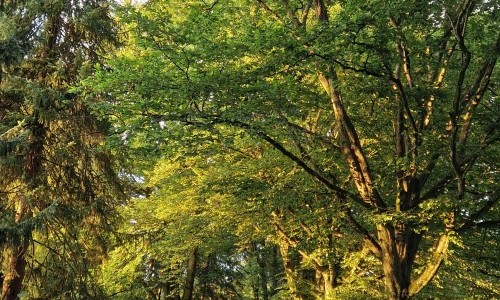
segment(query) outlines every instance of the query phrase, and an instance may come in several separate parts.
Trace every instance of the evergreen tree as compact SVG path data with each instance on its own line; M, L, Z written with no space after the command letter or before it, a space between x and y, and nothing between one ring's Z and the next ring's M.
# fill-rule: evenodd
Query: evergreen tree
M2 299L8 300L26 296L56 299L69 295L80 298L96 298L98 293L89 281L92 264L98 263L106 248L101 240L104 231L111 223L109 218L121 190L115 168L108 151L101 146L108 125L94 117L78 95L68 90L95 63L99 62L99 53L116 43L115 25L110 17L110 2L97 0L4 1L0 3L0 147L2 176L0 183L2 210L1 227L3 254L2 281Z

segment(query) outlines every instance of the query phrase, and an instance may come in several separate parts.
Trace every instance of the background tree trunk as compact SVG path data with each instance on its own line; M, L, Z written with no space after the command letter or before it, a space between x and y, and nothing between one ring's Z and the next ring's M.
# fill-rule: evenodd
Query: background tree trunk
M260 287L262 291L262 296L263 300L268 300L269 298L268 281L267 266L265 256L265 251L261 251L256 253L257 257L257 262L259 266L259 277Z
M196 273L196 268L198 257L198 249L196 246L190 254L188 261L187 275L185 284L184 289L182 300L191 300L193 297L194 284Z
M303 300L298 290L296 277L295 270L295 266L293 261L289 254L289 246L286 241L280 241L280 250L282 257L286 280L288 288L290 293L291 299L298 300Z

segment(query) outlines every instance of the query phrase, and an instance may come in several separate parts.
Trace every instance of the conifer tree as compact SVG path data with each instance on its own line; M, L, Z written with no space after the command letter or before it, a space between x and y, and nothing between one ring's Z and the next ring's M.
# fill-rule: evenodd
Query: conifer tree
M120 192L119 182L108 152L101 147L107 125L93 116L77 94L70 92L69 88L95 63L99 62L99 52L116 43L115 27L110 17L110 1L90 0L13 1L1 0L0 6L0 157L1 239L3 250L2 285L2 300L16 299L22 295L55 299L66 293L73 293L85 298L95 297L98 292L90 289L88 266L78 271L77 266L91 263L105 247L94 230L110 225L109 216L116 197Z

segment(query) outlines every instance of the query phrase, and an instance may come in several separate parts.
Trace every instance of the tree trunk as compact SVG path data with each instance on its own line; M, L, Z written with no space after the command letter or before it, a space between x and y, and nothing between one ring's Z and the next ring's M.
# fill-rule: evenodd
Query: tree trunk
M2 290L2 300L14 300L18 299L18 295L22 289L22 283L24 279L25 273L26 262L25 257L26 247L23 245L10 245L6 251L6 268L7 272L4 279Z
M168 281L162 284L160 290L160 300L180 300L180 297L178 293L178 289L176 288L176 284L169 280Z
M259 268L259 276L260 288L262 291L262 296L263 300L269 300L268 280L267 267L267 263L265 258L266 252L265 254L265 249L260 250L262 251L256 251L257 261Z
M303 300L298 290L294 264L289 254L289 245L284 241L280 241L280 250L282 257L285 274L287 284L290 294L291 299L296 300Z
M2 292L2 300L13 300L18 299L18 295L22 289L22 285L25 275L25 270L27 263L25 259L25 254L28 246L31 233L27 235L20 235L18 243L14 243L6 247L4 254L4 270L5 274L3 279ZM23 220L30 215L30 211L28 205L22 197L19 197L15 218L15 223L18 224Z
M185 284L184 289L182 300L192 300L193 294L194 284L196 273L196 269L198 257L198 249L199 248L195 247L190 254L188 261L187 271L187 275Z
M5 275L2 288L2 300L12 300L19 299L17 295L21 292L27 263L25 258L25 254L31 239L31 228L21 228L22 232L18 241L9 246L5 254L4 269ZM43 146L45 138L45 129L37 118L33 123L30 124L32 134L30 147L25 159L25 171L26 175L25 188L25 193L28 194L39 186L39 177L42 167L42 162ZM33 215L26 195L19 195L15 201L15 205L16 209L14 219L15 224L20 224ZM34 117L38 117L38 113L34 113Z
M318 264L315 267L315 278L316 292L318 296L318 299L333 299L333 292L336 286L336 271L335 266L330 264L327 266L322 266Z
M331 299L333 296L333 291L335 287L335 282L336 278L335 271L333 268L333 266L329 266L329 267L326 271L322 272L321 273L323 281L324 295L323 299Z
M259 291L258 287L254 284L252 285L253 295L253 300L259 300Z
M421 235L414 232L408 224L395 223L397 224L377 224L377 230L378 238L381 249L382 257L382 264L384 275L384 282L388 298L391 300L402 300L407 299L415 295L423 288L429 284L437 272L447 253L449 242L449 233L450 228L446 227L446 232L439 237L431 251L429 261L423 270L416 279L412 280L411 275L415 258L421 239Z
M408 264L401 264L401 258L396 248L395 241L395 236L393 228L389 225L382 225L378 224L377 229L378 237L382 252L382 264L384 276L384 283L389 300L402 300L408 298L410 280L409 275L409 270L402 268Z
M278 287L278 283L277 278L278 278L278 274L280 274L282 269L281 268L279 261L279 254L278 247L273 245L271 251L271 258L269 273L269 279L270 289L269 293L271 297L275 295L277 292Z
M382 264L384 276L384 282L388 298L392 300L396 300L408 299L410 296L411 273L415 258L421 238L421 234L416 234L409 225L400 223L394 225L390 224L381 224L377 225L377 233L382 255Z

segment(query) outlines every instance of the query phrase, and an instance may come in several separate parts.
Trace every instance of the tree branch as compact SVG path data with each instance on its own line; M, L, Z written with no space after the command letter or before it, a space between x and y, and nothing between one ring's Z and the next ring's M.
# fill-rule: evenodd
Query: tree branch
M386 208L386 205L383 201L374 184L371 171L365 155L361 146L360 141L355 128L352 123L343 105L341 95L334 89L333 82L337 78L334 70L330 67L328 77L324 73L319 73L320 82L330 98L335 118L339 124L341 134L344 144L342 147L345 159L349 166L350 172L355 181L359 193L364 202L375 208Z
M281 23L282 21L281 17L277 12L273 10L262 0L256 0L259 5L266 11L272 15L275 20Z
M292 9L288 0L281 0L287 12L287 14L289 18L292 22L295 27L298 28L301 26L301 23L296 14L294 10Z
M342 199L351 198L356 202L367 208L370 208L370 205L355 195L346 190L343 189L331 182L312 168L305 162L297 156L288 150L280 143L259 129L255 127L240 121L232 120L227 120L219 118L214 118L211 120L215 123L227 124L238 127L246 130L258 136L267 142L277 150L294 162L309 174L322 183L327 187L333 191L334 191L337 196Z
M313 0L308 0L306 5L302 14L301 23L304 28L305 28L307 24L307 20L309 13L310 9L312 5Z
M382 251L380 246L373 236L358 222L354 218L351 211L347 211L348 220L349 222L358 233L362 236L364 240L367 244L370 250L377 258L381 258L381 251Z
M409 288L409 295L412 296L418 293L423 288L433 279L446 255L448 249L449 241L449 237L447 233L440 236L435 246L431 259L429 263L424 270L417 279L413 280Z
M406 43L405 38L402 33L400 27L400 22L397 22L393 17L389 18L391 24L394 28L398 37L399 41L397 47L398 53L402 61L403 71L407 80L408 84L410 88L414 87L414 83L411 69L409 52Z
M473 113L483 97L489 85L491 76L497 60L498 54L500 51L500 38L498 38L496 44L495 49L493 55L484 62L482 67L477 77L475 82L469 91L464 100L468 105L467 110L463 117L464 122L461 129L459 140L460 149L464 149L470 129L472 123L472 119Z
M495 195L493 199L486 202L479 210L474 213L456 230L458 233L462 233L467 230L473 227L478 223L475 222L482 217L496 204L497 204L499 199L497 195Z
M324 145L329 147L330 149L338 151L341 150L340 147L332 143L332 141L325 136L317 134L317 133L301 126L292 122L287 119L285 119L285 121L289 127L295 130L297 130L312 137L313 139L317 140L323 144Z
M491 220L487 221L484 221L475 223L474 227L485 228L496 228L500 227L500 220Z

